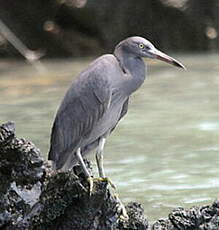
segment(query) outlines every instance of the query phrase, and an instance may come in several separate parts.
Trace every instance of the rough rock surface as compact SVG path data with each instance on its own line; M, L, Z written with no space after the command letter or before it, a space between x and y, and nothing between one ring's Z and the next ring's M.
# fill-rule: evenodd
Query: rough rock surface
M125 221L120 218L120 213L117 208L118 202L113 193L108 187L107 182L95 182L93 192L90 196L88 190L88 185L82 174L79 166L74 167L74 172L53 172L49 164L40 157L40 151L30 142L16 137L14 125L11 121L0 126L0 223L0 229L10 230L27 229L54 229L60 229L64 230L71 229L80 230L90 229L94 230L113 229L147 229L148 223L144 216L143 209L140 204L134 203L128 204L127 210L130 217L129 221ZM90 168L89 162L87 163Z
M174 210L170 213L168 218L166 219L161 219L157 221L153 224L152 230L218 230L219 228L219 200L215 200L212 205L207 205L199 207L193 207L189 209L185 209L181 207Z
M156 230L219 230L219 202L217 199L212 205L197 207L193 207L187 210L182 208L178 208L172 211L166 219L161 219L157 221L149 227L147 219L144 215L144 211L141 204L133 202L126 205L126 209L129 217L128 221L121 218L118 208L118 201L106 182L95 182L92 196L88 192L88 185L81 171L80 166L76 166L73 171L65 172L56 172L52 171L50 165L40 157L40 151L30 142L16 137L14 123L9 122L0 126L0 230L87 230L145 230L149 229ZM89 161L86 165L92 170Z

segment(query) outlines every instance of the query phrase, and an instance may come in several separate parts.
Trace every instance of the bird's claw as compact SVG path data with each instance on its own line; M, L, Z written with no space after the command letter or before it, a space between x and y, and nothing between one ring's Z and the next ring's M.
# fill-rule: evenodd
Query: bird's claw
M109 184L110 184L111 187L115 190L116 190L116 187L114 183L112 182L110 178L106 177L102 177L98 178L95 178L97 181L106 182Z
M93 189L93 185L94 181L93 177L89 177L88 176L87 181L89 184L89 195L91 196Z
M87 190L84 186L80 181L78 176L77 175L73 173L72 175L73 177L72 178L78 181L78 185L80 186L83 191L87 192Z
M116 190L116 187L108 177L104 177L104 178L102 177L98 178L88 177L87 180L89 184L89 193L90 197L93 191L94 180L95 181L100 182L106 182L110 184L112 188ZM117 207L117 211L120 215L119 217L120 219L120 220L124 221L128 221L129 217L128 215L125 207L122 203L117 194L114 195L117 202L116 209Z
M117 189L115 184L112 182L110 178L105 178L107 182L111 185L111 186L115 191Z
M107 182L115 191L116 189L116 185L115 187L114 183L107 177L102 178L104 177L97 178L89 177L88 176L87 181L89 184L89 194L91 195L93 191L94 183L95 182Z
M79 183L79 185L84 192L88 192L88 190L81 184L83 183Z
M119 219L123 221L127 221L129 220L129 216L128 215L125 207L119 198L117 194L115 194L115 198L118 203L117 202L116 209L117 207L117 212L120 214Z
M120 212L120 217L119 215L120 220L124 221L128 221L129 219L129 217L126 210L125 206L121 203L117 205L117 210L119 214Z

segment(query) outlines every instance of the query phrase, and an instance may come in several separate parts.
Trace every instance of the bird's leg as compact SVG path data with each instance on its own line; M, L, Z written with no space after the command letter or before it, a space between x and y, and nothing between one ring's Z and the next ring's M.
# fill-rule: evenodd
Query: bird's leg
M109 178L105 177L105 175L103 165L103 153L104 147L106 140L106 138L101 138L99 142L98 148L96 154L96 160L98 168L99 176L102 181L106 181L107 182L115 189L116 189L115 185L113 184ZM129 218L126 211L125 207L119 198L117 194L114 194L115 198L117 202L117 209L120 214L120 219L127 221Z
M91 195L93 188L93 179L90 175L89 171L88 171L83 159L81 155L81 150L79 147L76 152L76 156L78 160L81 165L85 175L86 176L90 187L90 188L89 190Z
M99 177L101 177L97 180L105 181L109 183L115 190L116 188L116 187L109 178L105 177L104 169L103 164L103 151L106 140L106 138L101 138L99 142L98 148L96 154L96 160L98 169Z
M103 165L103 151L106 140L106 138L101 138L99 142L98 148L96 154L96 160L98 168L99 175L101 178L105 178L105 175Z
M99 142L98 148L96 154L96 160L98 168L99 176L101 178L97 178L97 180L105 181L109 183L115 190L116 188L116 187L109 178L105 177L105 175L103 165L103 153L104 147L106 140L106 138L101 138ZM119 214L120 212L120 219L124 221L127 221L129 218L127 214L127 212L124 205L122 203L117 194L114 194L115 198L117 202L117 210Z

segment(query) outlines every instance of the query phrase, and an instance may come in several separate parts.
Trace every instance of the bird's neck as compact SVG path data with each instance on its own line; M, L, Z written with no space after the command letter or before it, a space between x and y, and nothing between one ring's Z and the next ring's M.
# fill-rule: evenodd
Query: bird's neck
M133 55L123 52L119 49L117 49L114 53L115 57L116 57L123 72L127 77L125 86L125 90L126 90L128 94L130 94L135 91L141 86L145 79L146 72L146 68L145 64L141 58L133 56Z

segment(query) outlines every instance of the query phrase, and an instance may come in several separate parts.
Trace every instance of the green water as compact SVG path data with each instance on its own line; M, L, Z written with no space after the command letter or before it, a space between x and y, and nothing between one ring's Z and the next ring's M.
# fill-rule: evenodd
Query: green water
M149 76L142 87L131 98L128 115L123 120L108 140L105 152L105 169L107 174L117 186L121 198L124 202L133 201L141 202L144 206L146 214L151 221L166 215L176 206L190 207L194 205L208 204L218 197L219 187L219 164L218 159L219 139L219 55L175 55L189 70L184 71L158 61L150 62L149 71ZM0 61L0 123L10 120L16 121L17 136L26 138L34 142L41 150L45 157L48 151L50 131L55 112L68 86L72 80L81 70L85 68L92 59L56 60L43 62L48 72L39 73L31 66L22 62ZM90 159L94 159L92 153Z

